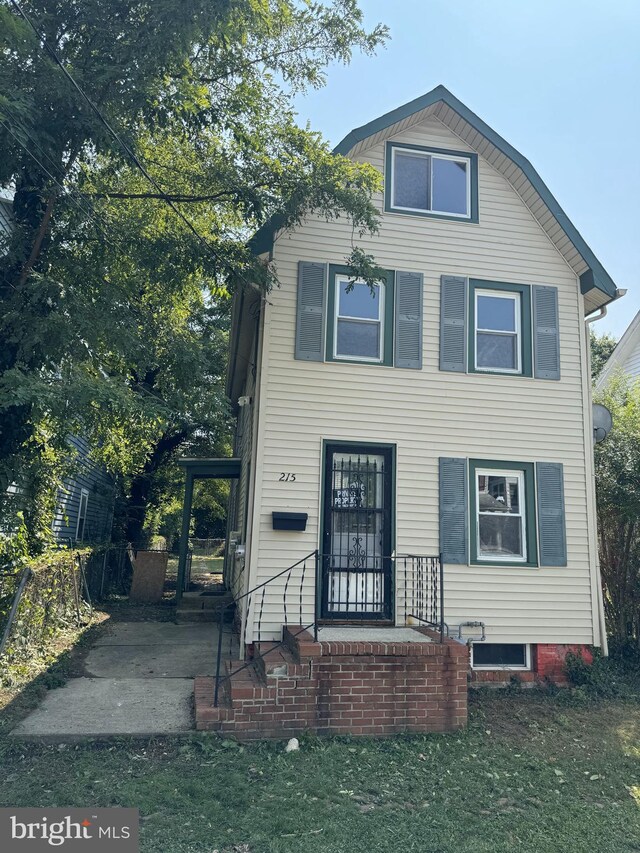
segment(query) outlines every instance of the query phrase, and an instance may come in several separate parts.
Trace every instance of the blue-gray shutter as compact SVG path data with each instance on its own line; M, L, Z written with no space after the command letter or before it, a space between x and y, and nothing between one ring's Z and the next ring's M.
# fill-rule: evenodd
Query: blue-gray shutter
M439 461L440 547L444 563L453 564L468 564L468 491L467 460L463 458L440 457Z
M535 285L532 290L533 342L534 356L534 378L560 380L559 320L558 311L558 297L557 288L553 287Z
M397 271L395 275L395 367L422 369L422 353L423 273Z
M447 371L466 372L467 348L467 279L463 277L442 275L441 280L440 323L440 370Z
M563 467L562 463L537 462L536 469L539 551L539 565L544 566L566 566L567 562L564 495Z
M297 312L296 322L295 353L295 359L320 361L324 361L324 316L326 299L327 264L300 261L298 273Z

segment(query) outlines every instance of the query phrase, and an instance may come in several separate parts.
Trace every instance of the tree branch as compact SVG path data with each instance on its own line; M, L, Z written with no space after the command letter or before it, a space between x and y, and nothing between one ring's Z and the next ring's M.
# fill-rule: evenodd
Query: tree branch
M40 253L43 241L48 230L53 210L56 195L53 191L49 197L45 211L37 232L29 257L22 269L19 280L18 285L21 286L25 283Z
M144 199L149 199L168 200L179 203L193 203L218 200L225 197L232 197L238 194L231 191L225 191L220 193L199 195L188 195L164 193L137 193L111 192L82 194L88 197L96 198L119 199L129 200Z

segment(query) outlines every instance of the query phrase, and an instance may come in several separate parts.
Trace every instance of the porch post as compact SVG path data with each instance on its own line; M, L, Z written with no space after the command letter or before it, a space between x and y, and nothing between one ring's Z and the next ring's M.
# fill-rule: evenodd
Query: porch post
M176 602L180 601L182 597L185 576L188 547L188 540L192 505L194 478L190 470L187 470L181 532L176 593Z

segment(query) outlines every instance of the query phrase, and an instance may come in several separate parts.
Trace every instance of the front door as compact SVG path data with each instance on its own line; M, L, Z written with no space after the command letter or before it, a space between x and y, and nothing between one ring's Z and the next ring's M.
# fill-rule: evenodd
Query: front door
M329 445L326 449L322 567L321 618L354 621L371 620L391 620L393 612L392 589L392 460L391 449L365 445Z

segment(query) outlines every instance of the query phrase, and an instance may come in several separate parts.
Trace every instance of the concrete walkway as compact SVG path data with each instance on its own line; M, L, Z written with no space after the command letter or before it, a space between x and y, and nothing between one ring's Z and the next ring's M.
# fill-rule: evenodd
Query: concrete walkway
M69 738L123 734L146 735L186 732L194 729L192 705L193 679L196 675L213 675L215 671L218 629L216 624L176 624L168 622L113 622L90 649L84 664L86 677L70 679L64 687L48 692L41 705L12 731L12 735L20 737L41 737ZM225 654L228 654L228 637L225 636Z

